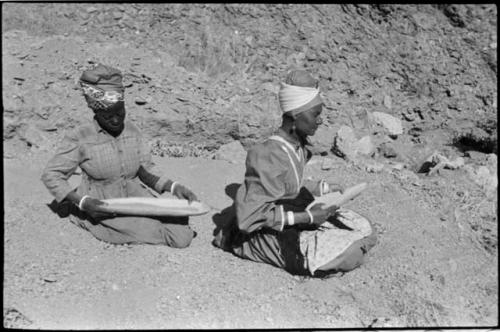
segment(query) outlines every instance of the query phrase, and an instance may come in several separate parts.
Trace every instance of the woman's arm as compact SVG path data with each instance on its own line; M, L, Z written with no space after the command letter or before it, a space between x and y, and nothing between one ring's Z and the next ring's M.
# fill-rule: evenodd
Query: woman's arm
M311 192L315 196L321 196L325 194L333 192L338 191L342 193L344 190L344 188L334 180L328 179L324 179L320 180L304 180L303 186Z
M140 166L137 175L142 182L159 193L170 192L179 199L186 199L190 201L194 201L198 200L197 196L190 190L184 186L178 183L173 181L164 175L158 175L153 173L154 162L153 163L150 151L144 143L141 136L141 155Z
M141 181L149 187L154 189L160 193L162 193L166 191L169 192L171 191L173 182L172 180L168 179L165 181L163 181L157 186L159 179L160 181L160 176L154 174L147 170L141 165L139 168L138 172L138 176Z
M138 131L138 136L140 143L140 166L137 174L140 180L145 184L160 194L164 192L171 192L173 188L172 187L174 183L170 178L163 174L160 174L154 171L155 165L152 159L151 153L149 147L146 143L142 135Z
M288 227L296 225L320 225L326 221L331 216L335 214L338 209L338 206L332 206L326 209L322 209L322 204L317 204L310 208L310 209L303 212L296 212L288 211L286 216L285 225Z
M238 228L244 233L251 233L262 228L269 228L279 231L283 230L285 223L286 213L283 206L277 202L285 196L285 186L284 173L286 173L289 161L287 155L279 156L280 150L274 151L271 147L264 145L260 145L249 150L247 154L246 165L245 179L237 193L235 200L236 217Z
M303 187L304 187L315 196L321 196L324 192L321 190L323 189L322 186L324 182L323 180L317 180L305 179L303 182Z
M55 198L58 203L64 200L72 190L67 180L76 170L80 162L80 152L78 140L75 134L73 133L65 136L58 147L55 155L50 159L42 172L41 179L42 181L49 191Z

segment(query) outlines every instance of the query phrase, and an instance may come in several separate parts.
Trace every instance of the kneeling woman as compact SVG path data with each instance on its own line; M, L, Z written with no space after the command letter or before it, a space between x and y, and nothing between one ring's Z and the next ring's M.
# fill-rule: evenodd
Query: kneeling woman
M121 73L115 69L101 64L93 69L83 72L80 83L89 108L95 113L93 122L76 129L65 136L55 155L49 161L42 175L42 180L57 202L67 201L73 203L73 212L70 217L71 221L94 235L97 239L114 244L130 243L159 244L180 248L189 246L194 236L194 231L188 226L188 217L159 217L117 216L103 213L101 199L129 197L150 197L154 196L142 185L145 184L159 193L169 191L178 198L197 200L196 196L188 189L162 175L152 174L153 165L150 152L138 128L125 119L124 92ZM70 187L67 181L78 167L82 170L82 182L74 192Z
M335 207L324 209L318 204L309 209L305 208L314 201L314 196L318 196L330 191L339 191L340 186L324 181L303 181L303 173L306 162L310 159L311 153L307 148L308 142L307 137L313 135L321 123L322 101L319 95L318 81L304 71L293 71L288 76L279 93L280 107L284 113L282 125L277 132L266 141L251 148L247 153L245 180L237 191L233 206L225 211L221 219L227 218L228 222L216 236L213 244L240 257L258 262L268 263L296 274L319 276L340 271L344 272L352 270L362 264L364 256L376 243L376 235L367 219L352 211Z

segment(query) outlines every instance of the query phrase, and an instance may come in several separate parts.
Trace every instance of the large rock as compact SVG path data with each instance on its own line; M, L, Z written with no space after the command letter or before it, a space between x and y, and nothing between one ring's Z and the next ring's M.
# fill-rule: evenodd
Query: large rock
M482 188L488 198L492 198L496 197L498 184L498 178L497 171L492 171L486 166L480 166L476 169L469 165L466 165L465 169L473 181Z
M386 158L394 158L398 156L398 154L395 150L392 144L389 143L391 142L385 142L381 144L380 145L378 148L379 153L382 155Z
M354 144L355 152L364 155L370 156L374 153L376 148L372 141L371 137L367 135L363 137Z
M374 122L380 125L388 132L389 136L393 136L396 137L399 135L403 134L403 129L401 120L400 120L389 114L381 112L374 112L373 111L372 116Z
M444 168L453 170L461 168L465 165L465 161L463 157L458 157L452 161L445 156L436 151L428 157L424 163L420 167L419 173L428 173L429 176L437 172L441 169Z
M320 126L314 135L310 139L312 145L312 149L314 154L324 154L329 152L332 148L334 140L335 133L333 129L325 126Z
M486 161L486 165L489 169L491 174L496 173L497 173L498 165L497 155L493 153L491 153L487 155Z
M247 152L239 141L235 141L221 146L214 156L215 159L226 160L233 163L245 163Z
M340 127L336 134L334 138L334 144L332 150L335 154L341 157L349 160L354 158L356 154L356 147L357 139L354 132L352 128L344 125L344 126Z
M28 144L28 146L34 146L40 148L45 149L49 148L50 142L48 138L38 129L31 125L26 125L19 128L17 132L20 138Z
M334 142L332 150L335 154L345 159L350 160L354 159L358 155L372 156L375 151L375 146L372 141L371 137L367 135L358 140L352 128L348 126L342 126L337 132L334 138Z

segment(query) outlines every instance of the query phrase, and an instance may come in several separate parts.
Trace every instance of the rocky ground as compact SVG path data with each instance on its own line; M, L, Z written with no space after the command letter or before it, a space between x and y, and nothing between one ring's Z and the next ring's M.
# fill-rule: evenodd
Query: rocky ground
M36 328L146 328L368 327L491 326L498 324L497 131L496 5L386 5L136 4L2 3L2 30L4 189L4 326ZM243 261L211 246L214 215L230 203L224 188L243 179L245 148L265 138L279 125L280 117L276 102L277 84L288 68L306 68L319 77L325 101L325 122L313 139L316 155L306 170L311 178L334 177L346 186L367 181L370 189L348 206L372 218L380 238L364 266L345 275L326 279L297 278L270 266ZM185 251L152 246L114 246L101 243L52 212L47 206L52 199L40 181L40 171L64 133L92 118L76 85L81 71L96 61L112 65L125 73L127 115L145 132L158 165L189 186L213 209L208 215L193 218L192 225L199 235Z

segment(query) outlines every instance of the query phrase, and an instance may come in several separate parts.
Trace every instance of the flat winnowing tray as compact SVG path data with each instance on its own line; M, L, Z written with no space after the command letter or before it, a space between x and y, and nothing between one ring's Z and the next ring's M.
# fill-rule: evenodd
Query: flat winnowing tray
M360 184L347 188L342 194L339 192L334 192L326 194L317 198L311 203L310 203L306 209L309 209L316 204L321 203L325 204L323 208L325 209L331 206L335 205L339 207L344 204L356 197L363 191L368 187L367 183L360 183Z
M130 197L126 198L105 199L101 200L107 204L103 209L107 212L111 213L137 215L173 216L192 216L201 215L207 213L210 209L208 206L201 202L194 201L190 203L187 200L181 199L159 198L147 197Z

